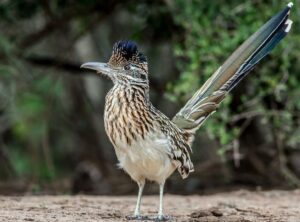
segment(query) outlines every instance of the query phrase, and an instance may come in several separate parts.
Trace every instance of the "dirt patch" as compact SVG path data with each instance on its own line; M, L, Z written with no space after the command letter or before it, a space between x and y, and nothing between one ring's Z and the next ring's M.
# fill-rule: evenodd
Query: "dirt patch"
M260 192L240 191L201 196L197 195L188 196L168 195L165 196L165 213L171 217L170 221L203 222L263 222L267 221L278 222L300 222L300 190L294 191L276 191ZM53 221L62 222L87 221L91 222L98 221L112 222L126 221L125 217L133 212L136 197L130 196L111 197L107 196L34 196L12 197L0 196L0 222L32 221L45 222ZM145 196L142 201L142 211L143 215L155 215L158 205L158 196Z

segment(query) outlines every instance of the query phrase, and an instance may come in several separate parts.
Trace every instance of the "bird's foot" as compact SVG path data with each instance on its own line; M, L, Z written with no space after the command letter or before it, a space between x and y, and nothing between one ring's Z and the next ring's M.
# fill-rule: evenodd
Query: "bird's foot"
M149 216L149 220L158 221L166 221L170 220L170 217L165 215L156 215L158 216L150 217Z
M126 216L126 219L129 220L147 220L150 218L148 216L136 215L129 215L131 216Z
M170 220L170 217L168 216L163 215L149 216L135 215L131 215L133 216L126 216L126 219L129 220L133 220L148 221L166 221Z
M166 221L170 220L170 217L165 215L158 215L156 219L154 220L157 221Z

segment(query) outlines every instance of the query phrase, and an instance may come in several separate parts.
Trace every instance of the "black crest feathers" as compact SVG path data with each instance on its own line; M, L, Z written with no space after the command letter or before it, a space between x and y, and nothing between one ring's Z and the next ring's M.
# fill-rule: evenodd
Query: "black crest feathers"
M138 63L142 63L146 62L146 57L141 53L138 50L137 44L135 42L127 40L122 40L117 42L116 42L113 47L112 58L111 56L110 63L116 64L130 62Z

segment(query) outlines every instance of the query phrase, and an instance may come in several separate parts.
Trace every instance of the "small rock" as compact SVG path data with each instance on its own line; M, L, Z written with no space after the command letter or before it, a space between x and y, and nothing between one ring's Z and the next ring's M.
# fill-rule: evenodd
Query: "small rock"
M223 212L219 209L218 208L215 208L211 209L212 216L213 215L217 217L219 217L223 216Z
M193 218L197 218L202 217L211 216L212 214L210 211L206 210L201 210L191 213L191 215L189 215Z

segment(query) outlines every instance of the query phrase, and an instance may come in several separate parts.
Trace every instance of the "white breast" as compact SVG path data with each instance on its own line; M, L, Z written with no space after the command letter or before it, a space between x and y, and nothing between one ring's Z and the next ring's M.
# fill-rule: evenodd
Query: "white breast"
M158 182L158 183L162 182L172 174L176 168L174 163L168 155L169 151L169 144L167 139L163 133L159 132L151 132L146 135L144 140L140 139L134 142L129 146L124 145L125 143L121 141L116 141L115 149L119 162L119 166L125 170L132 178L133 180L138 181L142 179L146 179Z

